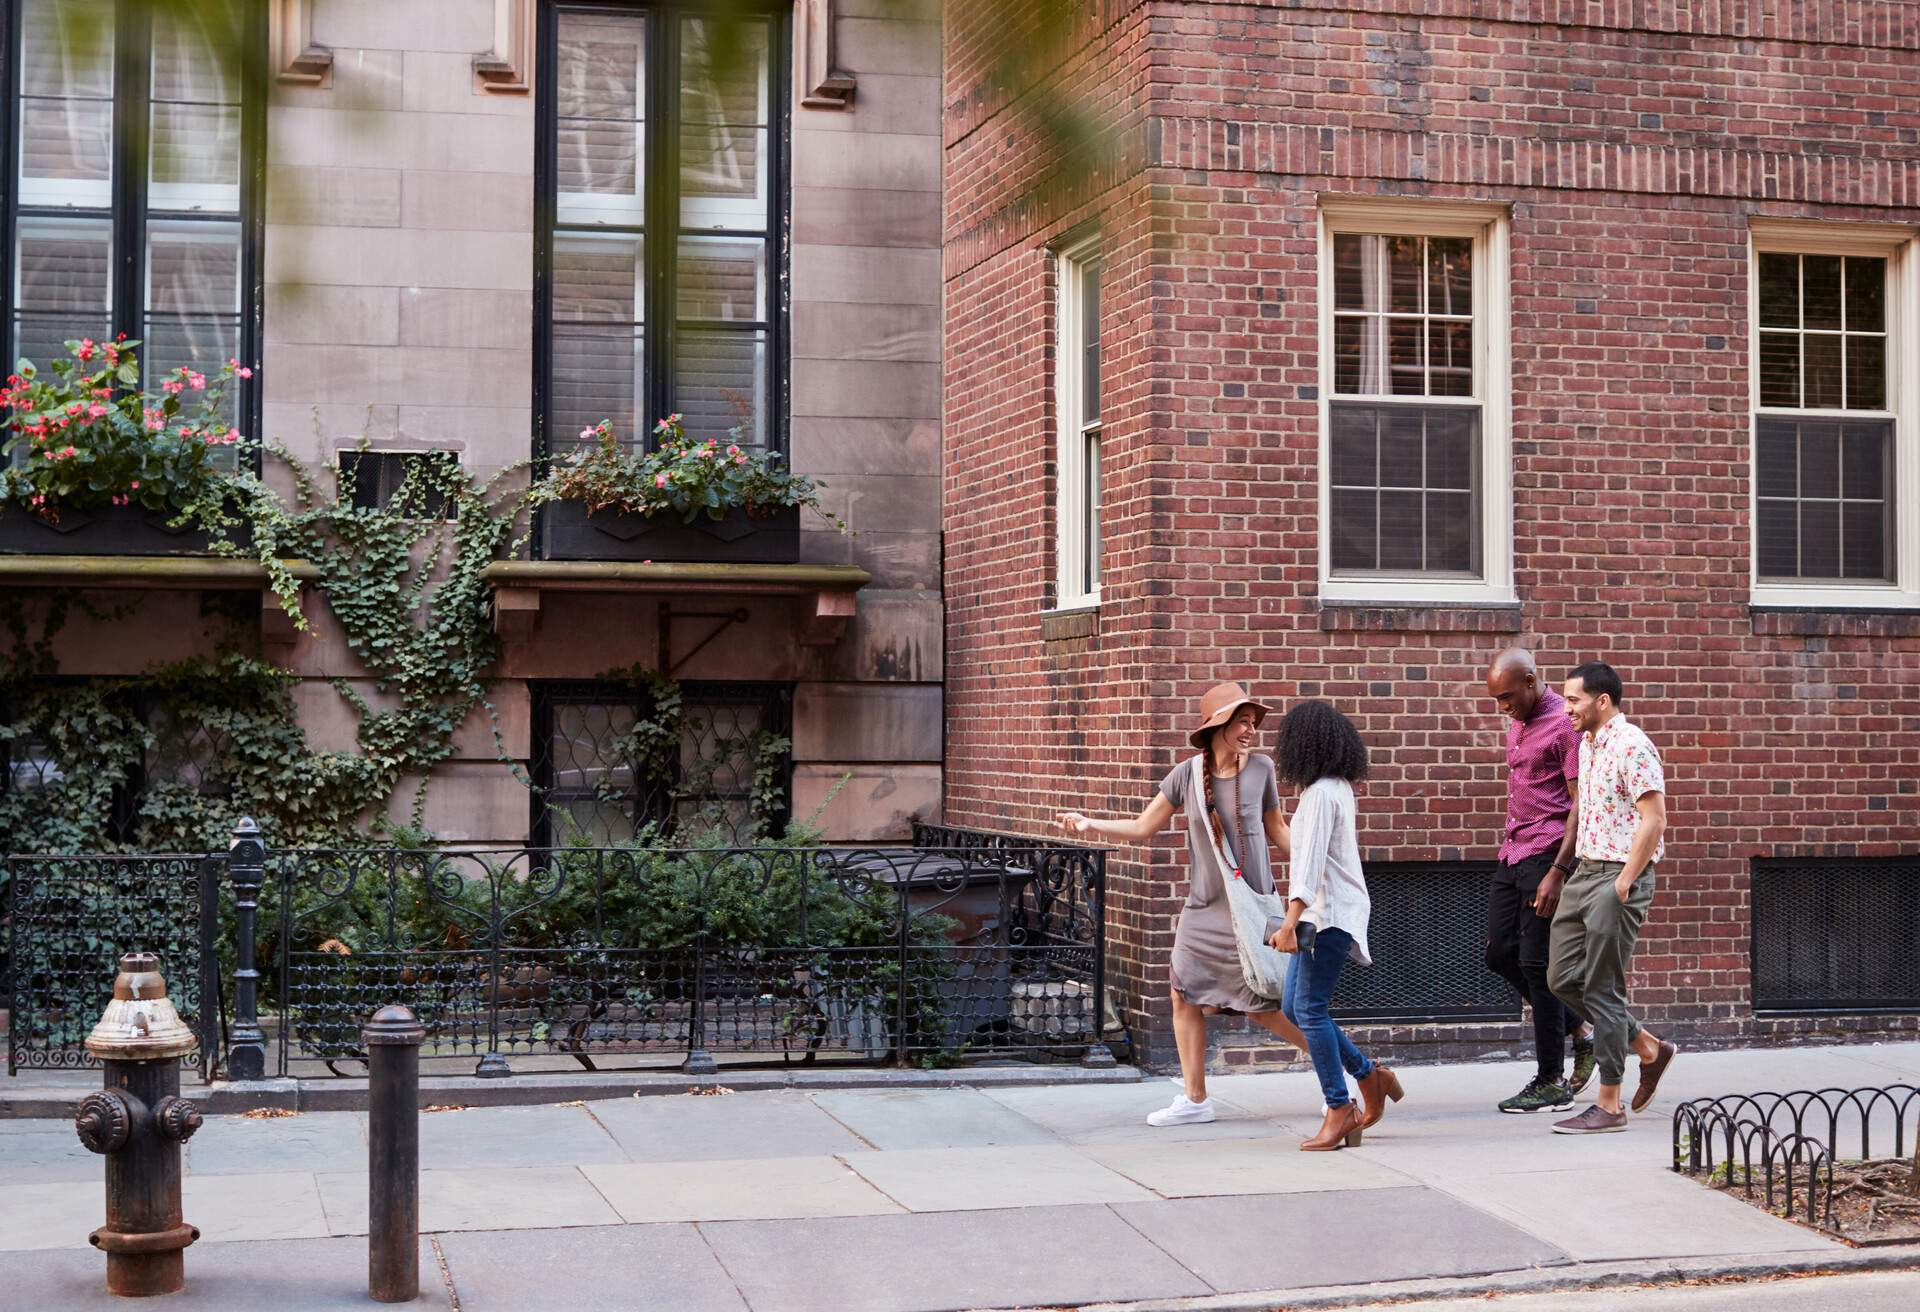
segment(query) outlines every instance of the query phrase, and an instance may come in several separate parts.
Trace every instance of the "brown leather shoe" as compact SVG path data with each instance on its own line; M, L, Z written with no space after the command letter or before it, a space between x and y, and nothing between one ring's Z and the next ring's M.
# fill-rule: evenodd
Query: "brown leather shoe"
M1639 1082L1630 1104L1632 1112L1642 1112L1652 1101L1656 1094L1658 1084L1677 1053L1677 1046L1667 1041L1659 1041L1657 1057L1651 1062L1641 1061Z
M1404 1097L1404 1091L1396 1073L1377 1061L1369 1075L1357 1080L1364 1103L1363 1129L1371 1128L1382 1119L1387 1109L1388 1100L1399 1101Z
M1364 1114L1358 1106L1350 1102L1340 1107L1327 1109L1321 1128L1314 1136L1302 1142L1300 1149L1304 1152L1317 1152L1338 1150L1342 1147L1358 1147L1361 1142Z

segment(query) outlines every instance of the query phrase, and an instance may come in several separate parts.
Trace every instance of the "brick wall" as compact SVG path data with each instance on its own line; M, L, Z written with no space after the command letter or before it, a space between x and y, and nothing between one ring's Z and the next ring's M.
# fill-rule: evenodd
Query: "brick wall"
M948 820L1029 829L1060 804L1132 814L1179 752L1192 698L1217 678L1247 678L1270 700L1326 696L1356 716L1378 763L1361 801L1362 844L1370 860L1489 856L1501 826L1501 728L1480 687L1488 655L1513 640L1533 647L1552 678L1576 661L1603 655L1624 672L1630 712L1665 750L1672 819L1660 900L1638 958L1634 997L1650 1018L1706 1041L1912 1028L1912 1018L1756 1023L1748 1004L1747 861L1761 855L1920 852L1920 733L1901 703L1920 679L1920 616L1775 615L1749 609L1748 217L1920 222L1920 26L1911 7L1528 3L1501 7L1523 21L1491 21L1450 0L1322 4L1116 3L1076 11L1047 66L1069 87L1094 87L1092 119L1110 129L1088 168L1059 168L1058 145L1035 127L1032 95L990 83L1001 33L988 4L954 6L946 31ZM1322 606L1317 594L1318 311L1316 209L1320 194L1423 196L1510 204L1514 562L1520 609ZM1043 625L1053 567L1049 243L1097 220L1107 243L1104 605L1096 622ZM1171 834L1116 864L1110 924L1125 1016L1156 1059L1166 1056L1165 961L1186 871ZM1444 1051L1523 1045L1512 1024L1395 1028L1375 1040ZM1228 1064L1277 1057L1240 1028L1220 1034Z

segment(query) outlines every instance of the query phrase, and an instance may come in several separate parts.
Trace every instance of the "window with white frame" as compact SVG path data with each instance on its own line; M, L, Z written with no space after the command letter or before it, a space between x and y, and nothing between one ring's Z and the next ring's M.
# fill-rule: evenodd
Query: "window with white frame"
M1330 598L1448 601L1506 600L1511 594L1507 403L1506 245L1504 212L1493 207L1330 201L1323 207L1321 593Z
M1056 603L1060 608L1098 604L1100 588L1101 448L1100 292L1102 267L1098 246L1090 241L1061 251L1059 261L1057 328L1059 374L1056 387L1058 422L1057 586Z
M1870 225L1754 222L1752 268L1753 584L1756 601L1803 605L1905 602L1915 590L1916 531L1900 509L1913 503L1910 371L1896 367L1910 349L1914 230Z

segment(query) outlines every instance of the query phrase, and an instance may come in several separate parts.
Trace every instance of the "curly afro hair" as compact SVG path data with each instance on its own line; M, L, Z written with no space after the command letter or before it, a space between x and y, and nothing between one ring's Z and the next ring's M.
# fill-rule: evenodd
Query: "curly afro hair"
M1327 776L1355 782L1367 777L1369 763L1366 745L1351 720L1326 701L1302 701L1289 709L1280 723L1275 754L1276 772L1281 781L1304 788Z

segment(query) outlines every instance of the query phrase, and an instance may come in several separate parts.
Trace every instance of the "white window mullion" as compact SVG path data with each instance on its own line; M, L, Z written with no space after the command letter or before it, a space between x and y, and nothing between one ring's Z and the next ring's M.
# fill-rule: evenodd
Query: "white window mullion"
M1090 239L1061 250L1057 255L1056 322L1056 561L1055 606L1061 610L1097 606L1100 601L1099 535L1100 531L1099 488L1102 415L1086 412L1086 359L1089 346L1097 346L1098 323L1087 323L1086 306L1087 279L1100 277L1099 249Z

